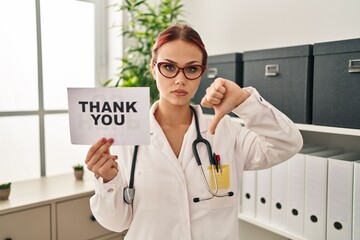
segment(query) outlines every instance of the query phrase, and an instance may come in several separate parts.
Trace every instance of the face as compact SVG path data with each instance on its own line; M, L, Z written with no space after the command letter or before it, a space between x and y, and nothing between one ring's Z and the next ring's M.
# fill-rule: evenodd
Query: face
M164 101L171 104L179 106L182 105L188 105L198 88L201 77L198 77L192 80L187 79L184 74L185 71L188 77L192 78L193 71L198 71L196 64L197 65L201 65L203 56L201 51L196 45L180 40L176 40L164 44L158 50L156 60L155 58L156 63L161 63L162 74L170 76L172 71L177 67L181 68L185 68L172 78L168 78L162 75L159 70L157 65L152 66L152 72L156 82L160 95L160 101Z

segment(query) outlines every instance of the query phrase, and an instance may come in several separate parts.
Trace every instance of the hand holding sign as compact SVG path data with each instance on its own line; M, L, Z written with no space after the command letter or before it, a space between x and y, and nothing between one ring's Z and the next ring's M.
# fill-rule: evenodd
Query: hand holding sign
M149 130L150 126L149 112L150 104L148 87L133 87L131 88L68 88L69 117L70 123L71 142L74 144L86 144L91 145L102 137L115 139L113 145L144 145L150 143L150 137Z
M93 145L89 150L86 157L85 162L87 164L87 168L91 171L98 177L102 177L104 183L108 182L115 178L118 172L118 166L116 161L118 157L115 155L111 155L109 148L113 144L114 140L112 138L108 139L102 138Z

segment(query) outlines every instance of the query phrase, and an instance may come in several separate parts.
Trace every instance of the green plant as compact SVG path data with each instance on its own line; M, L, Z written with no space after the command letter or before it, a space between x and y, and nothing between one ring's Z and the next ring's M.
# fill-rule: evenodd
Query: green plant
M11 187L11 182L8 183L0 184L0 189L7 189Z
M175 23L184 21L179 19L183 11L183 5L181 4L181 0L159 0L158 4L151 5L145 0L124 0L111 6L116 7L116 11L121 11L128 17L128 23L123 25L121 29L121 35L129 41L129 47L125 50L124 55L121 60L121 63L115 78L107 81L102 86L110 86L119 87L148 86L150 87L150 93L151 103L158 99L158 93L155 82L149 70L150 70L151 50L157 36L162 30Z
M81 164L77 164L73 166L73 169L76 170L83 170L84 168L85 167Z

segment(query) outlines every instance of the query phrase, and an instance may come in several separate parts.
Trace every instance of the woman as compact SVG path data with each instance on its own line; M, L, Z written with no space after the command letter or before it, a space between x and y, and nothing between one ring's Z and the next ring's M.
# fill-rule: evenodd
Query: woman
M201 240L238 239L238 201L239 185L243 171L268 168L288 159L300 150L303 143L301 135L292 121L263 99L254 88L242 88L233 82L218 77L207 90L201 104L205 107L213 107L216 115L211 119L203 115L200 106L190 107L190 102L198 88L207 60L207 54L203 43L198 33L188 26L175 25L160 33L153 48L151 70L160 94L159 100L151 106L150 115L150 145L140 146L137 152L134 184L136 194L129 205L124 200L124 190L129 184L131 165L134 155L134 146L120 146L116 155L110 152L113 139L101 139L90 148L85 161L88 167L96 175L95 194L90 200L93 213L99 223L110 230L119 232L129 228L126 238L130 240L149 239L186 239ZM209 155L205 144L201 143L192 149L194 140L199 138L199 134L210 143L212 150ZM243 119L246 127L233 121L227 115L231 111ZM195 158L196 151L200 159Z

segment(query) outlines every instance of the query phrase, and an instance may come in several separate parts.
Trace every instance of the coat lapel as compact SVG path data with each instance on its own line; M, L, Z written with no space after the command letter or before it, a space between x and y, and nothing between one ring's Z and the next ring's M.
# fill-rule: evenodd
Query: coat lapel
M151 143L155 149L156 148L159 152L161 152L165 159L161 160L161 164L170 164L174 169L177 174L181 180L181 181L185 182L183 171L176 156L175 155L171 147L168 142L166 137L164 133L154 116L154 112L155 112L158 106L158 102L155 102L151 108L150 113L150 131ZM157 161L159 160L154 160Z
M195 161L193 162L196 163L192 150L192 144L197 136L195 124L195 120L194 116L188 130L185 135L182 144L180 153L178 159L175 155L169 144L163 131L154 117L154 113L158 107L158 103L156 101L151 108L150 113L150 126L151 144L163 154L167 162L172 165L180 177L185 181L184 176L184 171L191 161ZM201 107L197 105L198 106L194 106L199 120L200 131L203 137L205 137L208 130L210 121L207 117L203 115Z
M185 169L189 164L192 161L196 162L192 149L192 145L194 141L197 137L197 134L195 124L195 116L193 116L192 122L185 136L184 135L184 139L179 158L181 158L181 163L182 169ZM199 122L200 133L204 139L206 135L209 127L209 120L203 114L200 106L196 105L195 107L194 105Z

